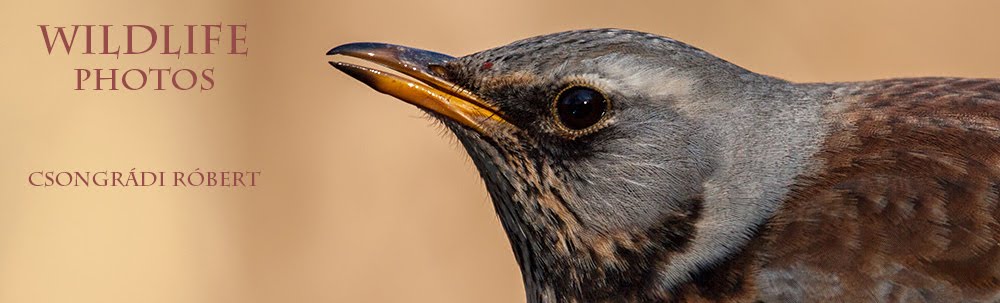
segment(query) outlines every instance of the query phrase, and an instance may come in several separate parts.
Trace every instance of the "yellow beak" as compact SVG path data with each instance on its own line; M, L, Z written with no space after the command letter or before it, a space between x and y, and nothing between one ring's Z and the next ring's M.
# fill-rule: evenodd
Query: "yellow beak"
M358 58L383 66L417 80L415 81L383 71L343 62L329 61L332 66L378 91L395 97L401 100L446 117L465 126L471 128L484 135L488 124L506 124L498 109L484 102L479 98L454 84L437 76L431 69L442 66L455 58L443 54L396 45L376 43L352 43L339 46L330 50L326 55L340 55Z

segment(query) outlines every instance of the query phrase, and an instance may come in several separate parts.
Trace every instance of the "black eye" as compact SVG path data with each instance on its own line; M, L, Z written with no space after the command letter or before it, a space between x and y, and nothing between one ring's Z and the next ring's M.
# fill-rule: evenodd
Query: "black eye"
M587 87L575 86L564 90L557 97L555 101L555 114L559 122L571 130L581 130L591 126L599 122L607 110L608 102L602 93Z

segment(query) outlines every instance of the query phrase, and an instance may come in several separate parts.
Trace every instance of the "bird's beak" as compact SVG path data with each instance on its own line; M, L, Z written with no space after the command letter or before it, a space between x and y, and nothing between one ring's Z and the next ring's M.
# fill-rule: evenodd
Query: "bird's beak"
M484 134L488 124L506 124L499 114L498 109L484 102L478 97L435 74L432 69L443 67L446 62L456 59L450 56L434 52L390 44L374 43L352 43L336 47L327 52L327 55L340 55L358 58L383 66L416 80L412 80L380 70L338 61L328 62L334 67L380 92L393 96L401 100L441 115Z

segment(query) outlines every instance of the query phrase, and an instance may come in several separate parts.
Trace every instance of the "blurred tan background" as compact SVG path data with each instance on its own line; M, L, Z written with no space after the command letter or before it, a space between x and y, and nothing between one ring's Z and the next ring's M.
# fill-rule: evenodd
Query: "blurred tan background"
M423 117L417 109L375 92L328 67L324 54L331 46L354 41L383 41L461 55L535 35L577 28L620 27L652 32L682 40L750 69L797 81L838 81L925 75L1000 77L1000 4L994 1L958 1L918 4L912 1L839 1L823 4L801 1L702 1L697 3L598 1L327 1L311 3L300 1L76 1L48 2L12 0L0 3L2 109L0 123L0 303L79 302L518 302L524 299L516 264L476 171L455 141ZM115 60L101 56L47 55L37 24L201 24L248 23L248 57L143 55ZM256 170L264 172L255 188L38 188L27 185L28 173L40 170ZM76 67L214 67L217 87L210 91L73 91Z

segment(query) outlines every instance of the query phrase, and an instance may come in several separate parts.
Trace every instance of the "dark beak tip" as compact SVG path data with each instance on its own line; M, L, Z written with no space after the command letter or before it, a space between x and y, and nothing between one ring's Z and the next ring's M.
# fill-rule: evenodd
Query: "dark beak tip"
M413 64L443 64L456 58L448 55L426 50L391 44L371 42L358 42L339 45L329 50L326 55L330 56L335 55L341 55L368 59L372 57L382 57L383 60L388 60Z
M437 78L441 73L443 65L454 59L450 56L430 51L390 44L367 42L344 44L330 49L326 54L357 58L370 63L385 67L430 85L453 86L445 81ZM330 65L346 74L370 85L376 82L372 79L387 73L373 68L340 61L334 59L327 61Z
M340 45L332 48L326 52L326 55L334 55L341 54L344 48L350 44L343 44L345 45Z
M355 73L357 68L353 68L344 62L332 61L327 62L333 67L347 74L352 75Z
M374 83L375 79L375 71L369 68L348 63L342 62L332 61L327 62L335 68L341 72L349 76L370 86Z
M356 48L351 46L355 43L350 43L352 44L345 44L337 46L329 50L326 54L327 55L335 55L342 54L350 49Z
M354 53L363 53L368 52L374 50L379 50L390 49L394 47L399 47L394 45L382 43L368 42L357 42L353 43L349 43L337 46L329 50L326 54L329 55L346 55Z

